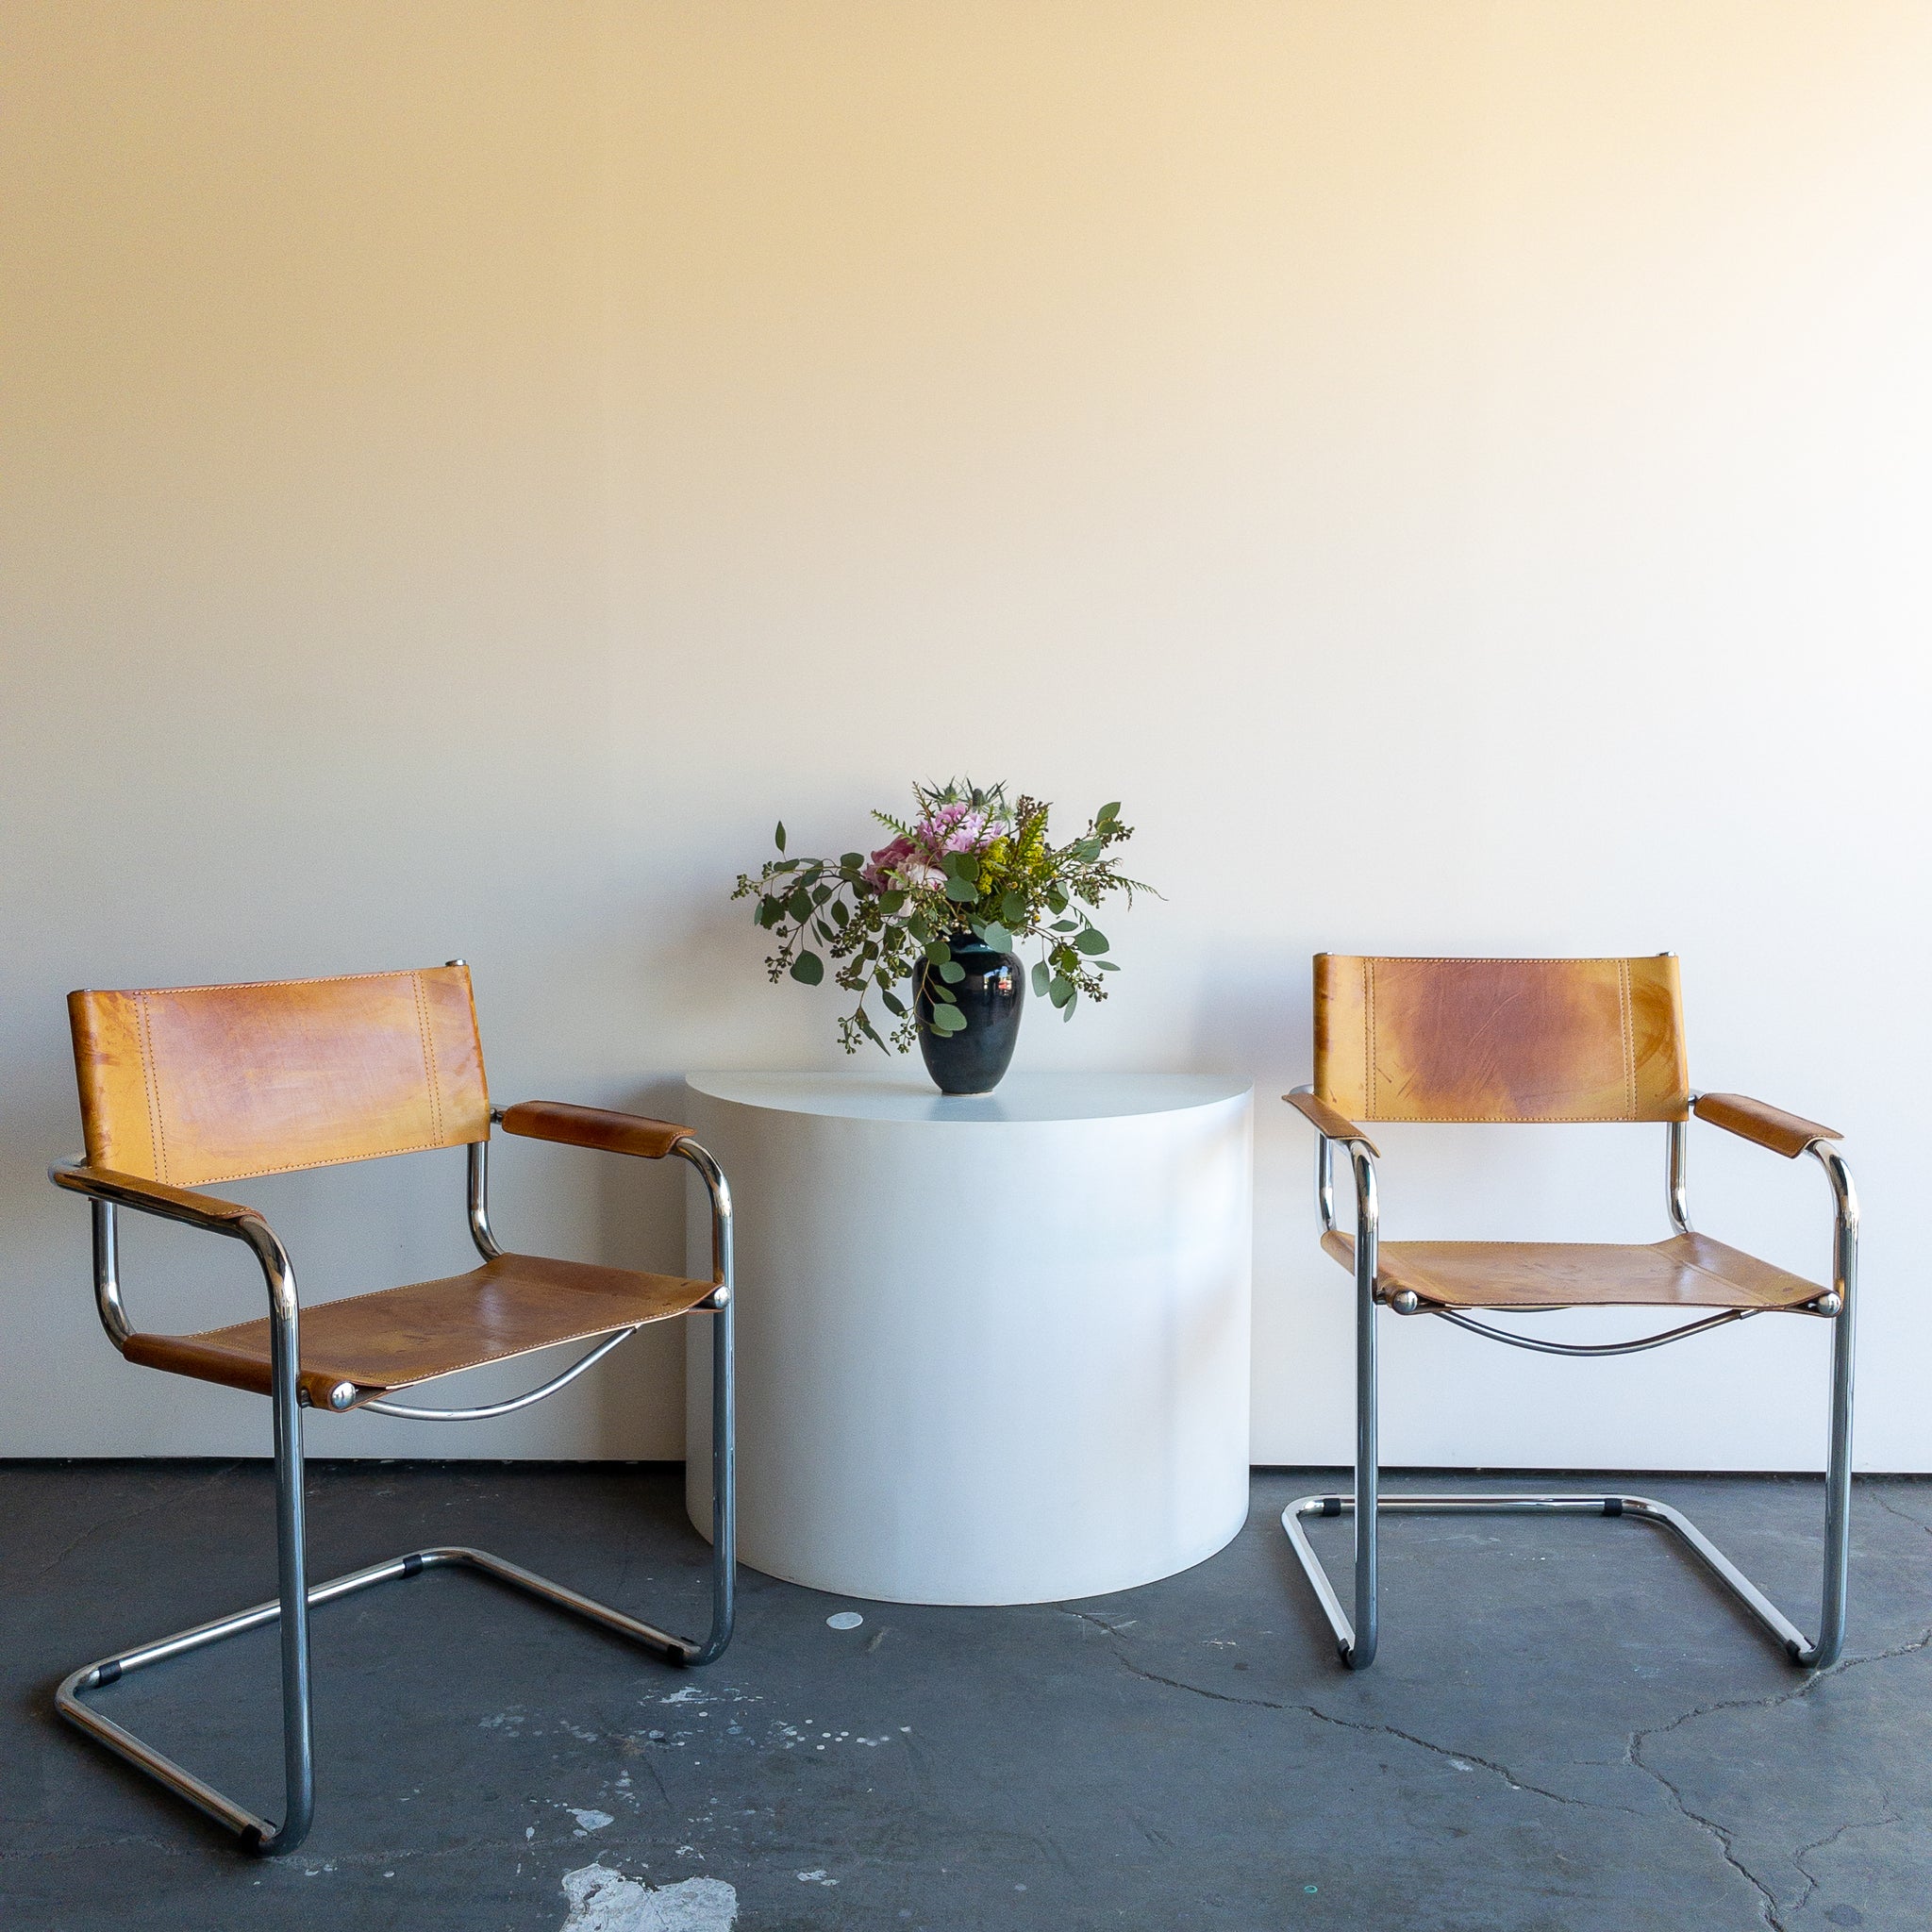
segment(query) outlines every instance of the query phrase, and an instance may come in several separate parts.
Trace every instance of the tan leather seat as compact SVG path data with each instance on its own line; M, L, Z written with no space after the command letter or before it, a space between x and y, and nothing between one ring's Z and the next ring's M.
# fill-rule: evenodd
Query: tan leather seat
M318 1304L304 1308L300 1328L301 1381L311 1406L345 1409L417 1383L567 1342L585 1341L688 1312L714 1292L711 1283L507 1253L466 1274ZM270 1323L266 1318L185 1336L135 1334L125 1350L128 1360L267 1395L272 1391ZM347 1402L333 1395L343 1382L354 1386Z
M1462 1308L1553 1308L1603 1306L1774 1309L1803 1307L1826 1291L1821 1287L1701 1234L1691 1232L1649 1244L1463 1241L1379 1242L1377 1249L1376 1299L1385 1303L1395 1293L1411 1291L1424 1306ZM1324 1250L1352 1273L1355 1259L1354 1238L1333 1229L1321 1238Z

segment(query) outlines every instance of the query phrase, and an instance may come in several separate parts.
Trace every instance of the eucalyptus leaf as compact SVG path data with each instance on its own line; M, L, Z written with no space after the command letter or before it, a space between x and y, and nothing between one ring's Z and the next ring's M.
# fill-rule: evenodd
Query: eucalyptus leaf
M1047 997L1051 974L1044 960L1035 962L1031 969L1031 978L1032 990L1037 997Z
M1063 919L1055 922L1049 929L1055 932L1072 932L1078 929L1078 921L1071 919Z
M1013 935L1002 924L991 921L981 929L981 936L988 946L997 952L1009 952L1014 944Z
M934 964L942 964L950 961L951 955L949 944L944 940L935 939L928 941L924 947L925 958Z
M787 902L787 912L793 922L801 924L811 917L813 907L809 894L801 887L793 891Z
M863 855L857 852L849 852L841 856L840 862L841 868L846 870L856 870L863 864Z
M1079 934L1074 942L1077 950L1084 955L1092 956L1105 953L1109 950L1109 941L1097 928L1090 927Z
M968 1024L965 1015L955 1006L936 1006L932 1014L930 1024L932 1031L941 1036L947 1036L965 1030Z
M1104 805L1096 816L1096 824L1102 827L1111 824L1118 816L1121 808L1119 800Z
M949 988L928 976L924 991L936 1006L957 1006L957 998Z
M1048 995L1055 1008L1067 1008L1075 996L1076 989L1073 981L1061 974L1056 974L1051 979L1048 990Z
M906 904L907 894L902 891L894 889L882 893L880 901L880 911L889 919L900 912Z
M1000 922L1010 929L1018 928L1025 919L1026 906L1024 894L1017 891L1008 891L1002 899L1000 906Z
M966 976L966 969L956 961L949 958L938 964L936 969L941 980L949 986L959 984Z
M776 823L774 839L776 848L782 855L786 848L787 839L786 830L782 821Z
M881 992L882 1001L888 1010L896 1017L903 1018L908 1010L904 1002L893 991L886 990Z
M824 974L824 962L818 955L808 950L803 950L794 958L790 968L791 977L808 986L822 983Z
M1097 959L1091 962L1094 970L1102 972L1116 972L1120 970L1118 963L1109 959Z

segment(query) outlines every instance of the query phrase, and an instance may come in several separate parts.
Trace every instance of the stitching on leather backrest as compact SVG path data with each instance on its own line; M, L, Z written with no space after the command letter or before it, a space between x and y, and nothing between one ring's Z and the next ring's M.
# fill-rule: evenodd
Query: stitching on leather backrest
M411 974L432 1116L432 1134L440 1143L444 1138L442 1126L439 1078L426 993L421 970Z
M164 1113L160 1105L158 1074L153 1053L147 995L144 991L135 994L144 1093L148 1106L151 1134L151 1154L157 1167L157 1177L165 1184L170 1178L166 1147Z
M165 1115L160 1100L158 1064L154 1059L148 1018L153 990L171 997L198 994L225 994L258 990L410 979L414 998L432 1116L432 1138L426 1141L403 1141L349 1154L199 1174L192 1185L203 1186L277 1174L308 1171L324 1167L440 1148L448 1144L444 1130L439 1070L436 1060L423 969L393 969L386 972L333 975L305 980L223 983L204 986L137 991L126 996L135 1000L150 1106L151 1130L155 1137L158 1178L171 1182L165 1138Z
M354 1164L365 1160L391 1158L413 1152L439 1151L448 1144L441 1141L426 1141L379 1147L345 1156L331 1156L273 1166L248 1167L228 1172L220 1172L201 1176L192 1185L203 1187L286 1173L306 1173L334 1166Z
M1621 958L1618 962L1621 1040L1624 1064L1627 1110L1633 1121L1638 1112L1637 1098L1636 1055L1633 1003L1629 961Z
M1364 997L1365 1095L1367 1104L1364 1109L1367 1118L1377 1119L1377 1090L1378 1076L1374 991L1374 959L1365 958L1362 961Z
M308 978L249 982L225 982L202 985L148 989L143 991L169 994L203 992L228 992L258 990L353 983L367 980L404 977L411 969L387 969L370 973L317 976Z

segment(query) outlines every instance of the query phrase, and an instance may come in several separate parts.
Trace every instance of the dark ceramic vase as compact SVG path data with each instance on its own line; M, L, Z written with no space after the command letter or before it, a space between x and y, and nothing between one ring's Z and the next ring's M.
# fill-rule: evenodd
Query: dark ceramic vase
M937 977L937 968L922 963L915 977L915 1001L921 1049L928 1073L942 1093L970 1096L992 1091L1006 1074L1013 1056L1025 991L1025 975L1019 960L1010 953L999 952L964 933L951 938L951 959L964 969L965 977L950 987L967 1024L963 1030L942 1035L931 1029L933 999L927 985L928 973Z

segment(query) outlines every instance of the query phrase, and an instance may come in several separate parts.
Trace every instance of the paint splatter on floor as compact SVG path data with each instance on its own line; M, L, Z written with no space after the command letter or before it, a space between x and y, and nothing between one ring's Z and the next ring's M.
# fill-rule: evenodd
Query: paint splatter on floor
M713 1877L695 1877L657 1889L597 1863L565 1874L560 1883L572 1908L559 1932L729 1932L738 1919L738 1903L734 1886Z

